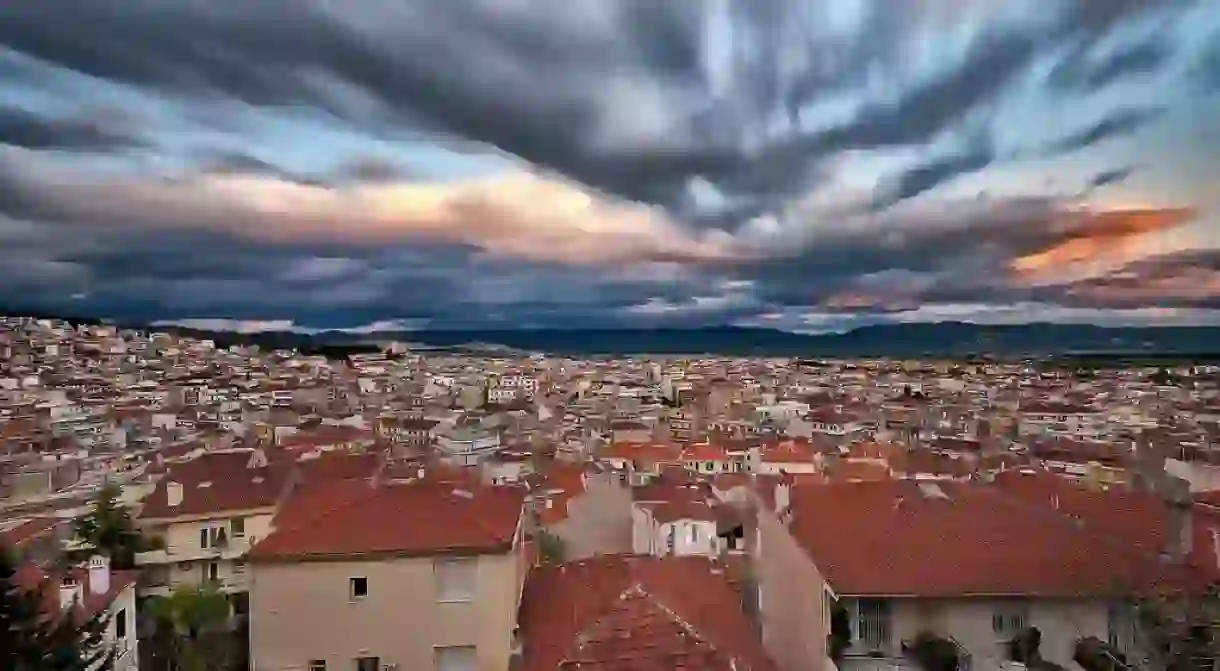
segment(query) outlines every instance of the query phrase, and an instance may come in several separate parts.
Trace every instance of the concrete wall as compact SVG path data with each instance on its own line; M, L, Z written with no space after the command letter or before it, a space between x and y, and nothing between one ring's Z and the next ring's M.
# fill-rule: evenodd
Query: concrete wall
M995 599L905 599L892 599L891 647L887 652L893 656L901 656L901 641L912 640L923 631L954 638L972 655L976 668L994 668L1006 660L1008 639L997 635L992 629L992 615L1002 610L1002 601ZM1108 634L1107 604L1101 601L1031 600L1027 602L1029 618L1027 626L1037 627L1043 636L1040 651L1045 659L1070 668L1078 668L1072 660L1075 643L1080 637L1095 636L1106 641ZM851 609L853 598L841 597L841 603Z
M600 554L624 553L632 551L632 503L630 489L612 481L612 475L589 476L586 485L586 492L567 501L568 517L559 523L549 526L548 530L560 538L564 544L565 560L577 560Z
M163 585L171 589L181 586L197 586L203 581L207 564L217 562L217 576L225 592L248 591L248 569L242 565L241 559L256 542L270 533L273 511L267 510L235 512L229 517L185 519L168 523L153 521L140 524L142 531L148 535L162 538L166 545L165 553L141 553L138 559L142 567L151 567L155 579L152 584ZM225 527L228 544L222 549L202 548L200 544L200 529ZM234 536L231 519L240 516L244 521L244 536Z
M760 625L764 646L782 671L829 671L834 668L827 655L827 637L830 631L829 616L830 599L827 593L825 580L805 553L771 512L760 504L751 564L756 582Z
M400 671L434 669L434 646L476 646L479 671L502 671L508 667L524 568L520 553L478 557L476 596L472 602L446 603L437 602L432 558L421 558L252 565L251 596L251 671L281 671L306 668L310 660L325 660L329 669L354 669L354 658L377 655L382 665L397 664ZM368 596L354 601L349 596L349 581L354 576L368 579Z

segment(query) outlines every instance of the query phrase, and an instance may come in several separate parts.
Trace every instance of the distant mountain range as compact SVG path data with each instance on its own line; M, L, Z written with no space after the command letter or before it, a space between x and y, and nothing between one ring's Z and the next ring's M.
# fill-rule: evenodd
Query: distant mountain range
M1088 325L1037 323L1018 325L983 325L955 322L865 326L845 333L801 334L758 328L720 327L696 329L613 329L427 330L362 333L327 331L310 334L279 332L238 333L160 326L155 329L216 341L218 345L251 344L273 348L370 350L377 343L395 341L436 349L533 351L577 355L653 354L663 355L700 354L794 357L881 357L1056 356L1163 357L1220 360L1220 327L1111 328ZM60 317L78 323L98 323L97 319ZM141 328L134 324L119 324L124 327Z

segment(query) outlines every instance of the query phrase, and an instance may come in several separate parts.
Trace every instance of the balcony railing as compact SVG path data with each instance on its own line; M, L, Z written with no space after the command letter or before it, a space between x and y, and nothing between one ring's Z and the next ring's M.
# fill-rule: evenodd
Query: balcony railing
M970 671L973 664L973 657L969 651L956 639L952 637L947 637L948 641L953 644L957 651L958 657L957 671Z

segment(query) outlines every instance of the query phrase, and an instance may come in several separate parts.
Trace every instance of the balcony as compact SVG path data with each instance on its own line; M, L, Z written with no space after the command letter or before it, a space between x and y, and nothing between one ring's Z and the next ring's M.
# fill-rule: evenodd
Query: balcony
M169 563L176 560L170 558L170 553L168 549L162 549L135 553L135 562L137 566L143 566L163 564Z
M230 561L241 559L251 546L250 538L240 537L208 547L186 547L170 546L162 550L158 550L136 553L135 561L138 566L146 566L191 561L219 560Z

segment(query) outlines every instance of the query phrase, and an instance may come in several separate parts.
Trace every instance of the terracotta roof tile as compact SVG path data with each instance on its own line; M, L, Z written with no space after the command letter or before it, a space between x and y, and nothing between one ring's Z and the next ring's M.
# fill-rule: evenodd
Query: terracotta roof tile
M381 468L382 455L373 451L365 453L324 453L316 457L297 460L295 466L304 482L313 482L321 480L346 479L369 479Z
M290 464L277 463L251 469L252 450L205 453L189 461L169 465L166 475L159 480L155 489L144 500L140 515L142 519L215 514L229 511L254 509L274 506L285 491L292 468ZM167 494L170 482L182 485L182 501L176 506L169 505Z
M885 480L891 477L889 467L882 463L842 460L829 469L827 474L831 481L840 482L872 481Z
M360 480L342 480L304 487L292 495L273 522L273 531L252 549L249 556L252 561L303 558L349 557L365 555L426 555L446 553L486 553L507 551L513 545L525 494L520 488L480 486L472 483L455 484L425 480L403 483L386 483L375 486Z
M545 566L534 571L526 584L519 620L524 645L521 671L549 671L571 668L599 671L670 671L681 668L708 671L774 671L774 666L741 608L740 597L722 566L700 557L655 558L625 555L610 555L559 566Z
M1147 552L1119 539L1103 536L1048 508L1030 505L993 486L976 483L943 482L933 485L905 480L793 487L791 532L840 595L922 596L1015 595L1063 597L1105 594L1120 590L1148 587L1166 579L1185 580L1186 575L1162 562L1158 553Z
M0 522L0 547L20 548L27 543L52 533L61 522L57 517L31 517L9 522Z
M138 571L111 571L109 588L106 592L95 593L91 590L88 570L83 567L74 567L64 572L48 572L32 563L27 562L17 567L13 577L14 582L25 591L40 593L42 610L46 616L55 616L62 612L59 593L60 585L65 576L70 576L79 585L81 597L74 615L77 619L82 620L92 616L108 608L126 588L135 585L138 575Z
M708 522L716 522L716 513L712 506L704 502L683 500L668 501L652 506L652 516L657 523L663 524L681 520L688 520Z

